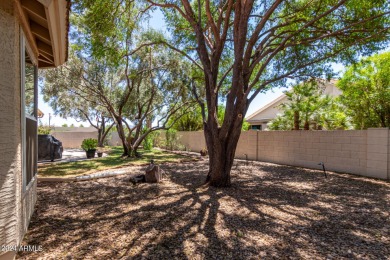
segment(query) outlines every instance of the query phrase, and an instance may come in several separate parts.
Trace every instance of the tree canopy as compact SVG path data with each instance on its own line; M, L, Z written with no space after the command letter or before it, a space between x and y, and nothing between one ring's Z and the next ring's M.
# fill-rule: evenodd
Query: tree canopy
M189 81L188 74L190 69L187 62L167 48L149 44L149 39L163 38L162 34L145 28L142 23L147 14L141 10L142 5L134 1L114 1L102 0L96 1L80 0L73 3L71 19L72 23L71 34L72 49L68 63L64 66L47 73L47 89L50 89L51 103L53 107L59 113L85 118L93 125L89 117L99 118L100 126L103 130L102 137L107 135L114 123L121 139L124 150L124 155L133 156L140 145L147 135L156 130L169 128L169 120L173 114L184 113L191 105L189 90L187 86ZM107 121L111 124L108 128L104 128Z
M360 129L365 129L371 127L390 127L390 52L379 54L363 59L358 63L348 68L343 76L339 81L337 85L343 92L341 97L341 101L347 108L348 115L352 118L355 128Z
M201 108L199 106L195 106L183 114L178 113L179 119L175 116L171 118L171 121L176 121L172 126L172 128L178 131L195 131L202 130L203 128L203 120ZM224 114L225 108L223 105L219 105L218 114L219 123L221 124L223 122L224 118ZM250 125L248 122L244 121L242 128L242 130L249 130Z
M55 69L45 71L43 74L45 78L44 84L41 89L44 101L48 103L54 111L55 115L59 115L64 118L72 117L78 121L88 121L92 127L96 128L98 132L98 144L101 148L108 133L114 124L112 119L107 110L101 101L101 96L97 94L98 92L96 85L92 84L85 84L87 79L86 75L92 71L95 73L99 73L97 66L84 66L82 59L79 58L71 48L68 62L65 65Z
M198 104L207 107L207 117L204 121L205 138L209 152L210 166L207 180L214 186L230 186L230 173L244 117L249 105L260 91L275 86L285 85L287 78L293 78L302 81L312 77L329 78L332 73L330 62L342 62L346 63L356 60L359 55L366 55L385 47L389 39L389 18L390 4L387 0L373 1L362 0L296 1L237 1L229 0L223 1L195 0L169 1L147 0L152 6L161 8L164 12L173 37L169 45L173 46L203 72L204 87L206 100L205 105L201 99ZM223 124L218 123L218 103L221 98L226 100Z

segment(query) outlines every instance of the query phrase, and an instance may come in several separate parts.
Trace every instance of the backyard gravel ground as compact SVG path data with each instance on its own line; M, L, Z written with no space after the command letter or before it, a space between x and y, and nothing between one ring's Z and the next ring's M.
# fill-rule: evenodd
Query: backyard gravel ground
M218 189L202 185L207 173L207 161L161 165L165 175L164 182L157 184L139 184L135 186L129 182L129 177L143 172L145 167L129 167L129 174L89 181L54 183L40 182L38 186L38 203L23 244L42 246L42 252L19 252L18 258L25 259L235 259L390 259L390 184L383 181L343 174L330 173L326 179L321 171L256 162L246 166L244 162L235 165L232 172L232 188Z

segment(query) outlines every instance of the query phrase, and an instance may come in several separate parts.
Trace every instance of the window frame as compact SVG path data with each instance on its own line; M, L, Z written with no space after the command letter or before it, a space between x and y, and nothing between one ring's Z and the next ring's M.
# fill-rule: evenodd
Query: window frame
M27 139L26 137L27 133L26 120L28 119L33 121L37 123L38 89L38 70L36 65L33 65L34 69L33 80L34 80L33 87L34 85L33 114L31 115L26 112L26 102L25 85L26 56L26 52L31 57L30 49L28 43L24 34L22 28L20 28L20 84L21 98L20 102L21 116L20 121L21 119L21 158L22 166L21 164L22 174L22 191L24 195L28 193L26 192L30 189L34 182L37 174L37 170L35 168L29 181L26 180L28 179L27 172ZM35 155L31 155L33 160L37 161L37 154L33 154ZM37 142L35 145L37 146Z

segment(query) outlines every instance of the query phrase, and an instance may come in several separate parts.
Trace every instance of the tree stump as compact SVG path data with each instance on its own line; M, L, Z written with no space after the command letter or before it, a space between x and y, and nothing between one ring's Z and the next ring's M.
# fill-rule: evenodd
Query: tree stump
M134 184L132 185L137 185L135 184L145 182L145 175L143 174L139 175L138 175L129 179L130 182Z
M145 179L147 183L156 183L160 182L162 178L161 173L160 167L159 166L152 163L147 167L147 168L145 171Z
M207 156L208 154L208 153L207 149L204 149L200 150L200 155L203 156Z

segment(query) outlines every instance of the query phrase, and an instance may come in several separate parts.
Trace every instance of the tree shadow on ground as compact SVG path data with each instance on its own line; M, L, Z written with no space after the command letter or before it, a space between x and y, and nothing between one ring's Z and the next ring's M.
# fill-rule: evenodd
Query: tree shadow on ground
M128 182L128 176L121 176L93 181L72 183L41 183L38 188L39 196L37 209L31 221L29 231L23 243L31 245L42 245L43 252L21 252L17 257L24 258L46 257L53 258L125 258L134 259L189 258L226 259L268 258L352 258L385 259L390 256L389 220L390 196L390 185L386 182L331 173L326 180L320 171L263 163L253 163L249 166L239 165L232 172L233 185L229 188L219 189L202 185L207 172L207 165L203 162L162 165L166 180L159 184L142 184L134 186ZM135 169L132 174L139 174L140 170Z

